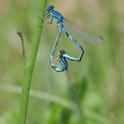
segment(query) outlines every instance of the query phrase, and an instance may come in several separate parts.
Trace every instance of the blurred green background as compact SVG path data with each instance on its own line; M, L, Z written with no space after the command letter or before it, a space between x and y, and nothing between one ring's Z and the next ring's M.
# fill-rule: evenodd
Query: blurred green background
M80 120L79 116L74 109L73 103L76 100L71 100L68 96L69 89L68 89L66 73L57 73L50 68L49 61L49 54L57 33L55 24L51 25L44 25L43 35L39 49L35 68L31 87L32 91L29 101L28 111L27 124L77 124L81 123L86 124L124 124L124 96L123 98L124 90L124 73L123 69L124 57L123 58L124 44L123 40L124 38L124 0L77 0L79 1L71 0L63 0L61 1L55 0L51 3L56 6L56 10L64 14L68 18L77 24L91 31L101 35L104 39L103 43L93 45L89 45L84 46L85 50L85 54L82 61L80 63L76 62L69 62L69 70L70 76L79 96L80 102L84 115L82 120ZM22 0L21 1L15 0L0 0L0 124L16 124L18 120L18 116L20 103L20 93L24 72L24 66L21 53L21 45L19 37L16 35L16 31L19 29L23 32L25 41L27 56L30 56L32 35L35 31L36 19L39 16L38 11L40 0L35 1L33 0L28 1ZM70 54L78 55L75 49L69 48L71 42L67 42L65 37L63 36L61 43L62 43L61 48L66 47Z

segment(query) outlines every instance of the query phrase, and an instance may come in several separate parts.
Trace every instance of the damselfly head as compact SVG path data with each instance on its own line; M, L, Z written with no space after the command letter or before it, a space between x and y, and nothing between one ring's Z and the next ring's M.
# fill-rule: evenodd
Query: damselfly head
M54 10L54 6L52 5L48 5L50 6L47 6L46 11L48 12L52 12L50 11Z
M60 52L60 56L61 55L65 54L65 50L61 50Z

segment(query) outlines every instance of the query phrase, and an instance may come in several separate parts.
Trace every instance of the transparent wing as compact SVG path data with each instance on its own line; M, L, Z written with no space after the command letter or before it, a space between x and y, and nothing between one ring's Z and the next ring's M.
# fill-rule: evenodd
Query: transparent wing
M65 29L66 27L66 25L71 25L71 30L75 35L76 33L76 37L78 37L78 39L85 42L86 43L99 43L103 41L103 37L99 35L89 32L85 31L81 31L83 30L77 25L70 20L69 20L65 18L64 20L65 24ZM68 28L67 29L68 31Z

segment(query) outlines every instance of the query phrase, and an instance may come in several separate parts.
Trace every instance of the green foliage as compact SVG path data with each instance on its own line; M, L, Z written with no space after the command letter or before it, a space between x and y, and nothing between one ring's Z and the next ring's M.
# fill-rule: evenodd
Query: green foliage
M108 1L109 0L94 1L85 1L79 0L78 2L72 1L52 1L51 3L56 5L56 9L58 10L74 22L92 32L102 35L104 39L104 42L99 44L83 46L84 44L80 41L85 50L85 53L82 62L78 63L72 62L69 61L69 69L72 80L71 80L78 94L83 113L83 118L80 118L79 114L76 109L76 100L68 97L70 92L71 95L72 89L69 91L67 81L66 73L57 73L53 71L49 65L49 54L57 33L55 22L51 25L45 25L42 33L42 28L43 19L38 17L39 15L44 16L43 12L46 5L45 0L41 0L35 1L31 0L27 2L23 0L19 1L11 0L6 2L3 0L0 4L0 40L1 38L0 47L0 124L18 124L18 118L21 118L20 124L25 124L25 119L27 120L26 124L98 124L124 124L124 112L123 110L124 100L123 96L124 92L123 81L124 83L124 65L123 67L124 60L123 53L124 49L123 36L123 23L124 19L122 15L124 2L120 0ZM16 34L16 29L21 29L24 35L26 50L29 61L27 68L24 66L22 58L20 40ZM70 48L71 42L67 40L63 35L59 48L68 50L69 54L77 55L77 51L74 47ZM24 89L23 90L22 102L20 101L21 95L18 95L21 93L20 88ZM30 100L28 98L29 88L36 90L31 90ZM41 32L43 35L41 45L39 45ZM33 76L32 74L35 58L36 60ZM20 104L24 104L21 107L21 115L19 112ZM39 47L38 56L37 54L38 46ZM29 104L27 109L27 100ZM27 110L27 119L26 116L26 111ZM32 79L32 85L31 82L31 77ZM25 68L25 75L24 73Z

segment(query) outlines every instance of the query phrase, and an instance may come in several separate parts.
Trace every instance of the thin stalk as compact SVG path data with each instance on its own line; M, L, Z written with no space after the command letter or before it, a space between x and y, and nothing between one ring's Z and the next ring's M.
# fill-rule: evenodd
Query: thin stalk
M52 94L51 94L44 92L39 91L34 89L30 89L30 96L36 98L38 98L42 100L46 100L46 101L51 103L52 102L56 104L60 104L59 105L69 109L73 111L77 110L77 105L71 101L66 100ZM98 113L94 112L86 107L84 107L84 114L85 116L94 120L101 124L109 124L111 123L109 119ZM0 91L2 91L7 92L20 94L21 92L21 87L13 85L0 85Z
M23 60L25 65L27 64L26 49L25 51L24 38L22 33L19 29L17 32L18 37L19 36L21 40L22 53Z
M26 124L27 110L28 103L29 97L29 93L31 84L32 76L34 68L36 58L40 42L41 34L43 27L44 20L43 18L39 18L38 16L37 24L36 28L34 32L34 35L32 43L31 54L29 58L29 61L25 69L24 79L22 89L22 95L21 100L20 109L19 124ZM40 9L40 16L44 17L45 13L45 10L47 3L48 0L41 0Z

